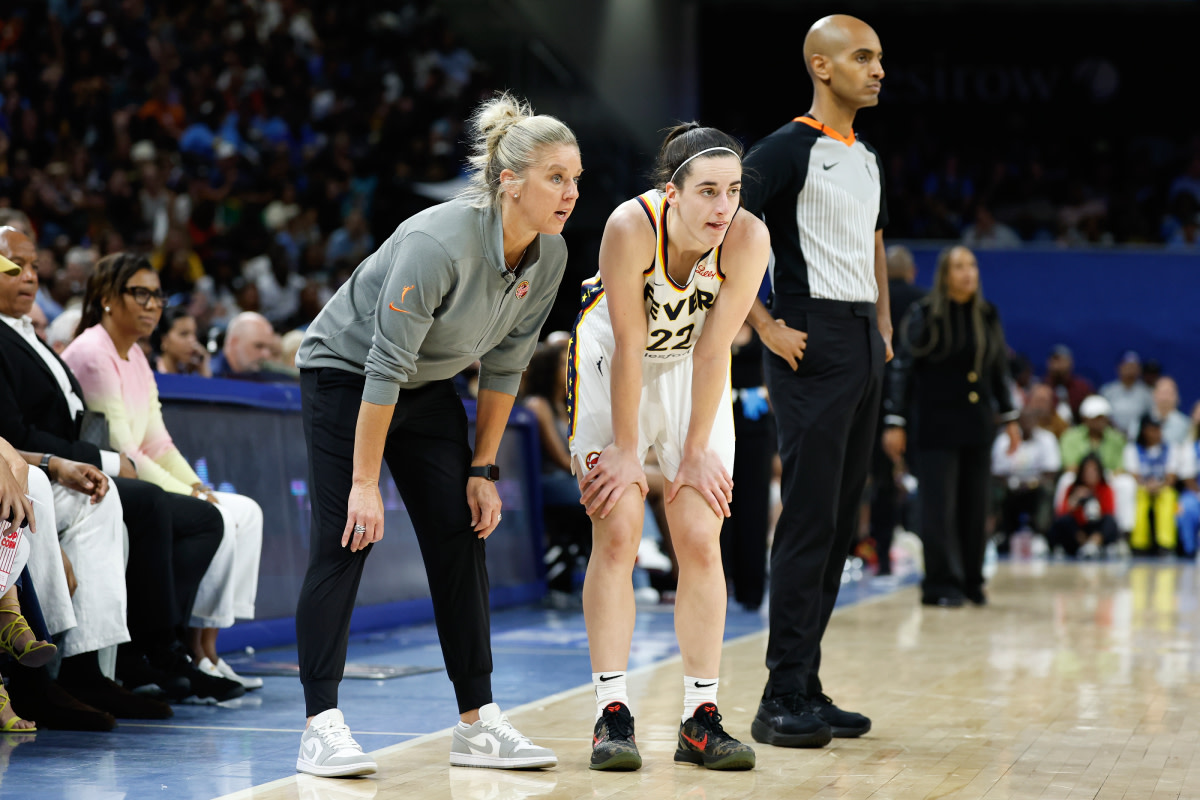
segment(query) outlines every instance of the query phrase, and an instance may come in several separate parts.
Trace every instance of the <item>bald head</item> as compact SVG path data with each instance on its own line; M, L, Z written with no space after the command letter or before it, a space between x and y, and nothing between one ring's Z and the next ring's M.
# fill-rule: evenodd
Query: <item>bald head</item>
M815 22L806 35L803 47L806 67L819 94L828 89L843 104L855 109L878 103L879 84L883 77L881 44L876 32L863 21L851 16L838 14L825 17Z
M915 278L915 262L912 252L906 247L902 245L890 245L886 251L887 274L889 280L902 280L911 284Z
M242 312L233 318L227 328L223 351L230 366L235 372L260 372L265 362L271 358L274 333L271 323L264 317L256 312Z

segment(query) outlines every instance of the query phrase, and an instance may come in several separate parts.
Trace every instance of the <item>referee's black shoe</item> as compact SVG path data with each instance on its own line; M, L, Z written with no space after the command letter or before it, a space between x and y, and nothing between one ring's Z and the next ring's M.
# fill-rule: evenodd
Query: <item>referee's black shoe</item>
M871 722L869 718L859 713L846 711L837 707L829 697L822 693L809 700L812 709L818 717L826 722L830 726L833 738L856 738L868 732L871 728Z
M833 732L830 724L817 714L814 707L801 692L778 697L762 699L751 729L752 736L758 742L781 747L814 748L824 747L832 740Z

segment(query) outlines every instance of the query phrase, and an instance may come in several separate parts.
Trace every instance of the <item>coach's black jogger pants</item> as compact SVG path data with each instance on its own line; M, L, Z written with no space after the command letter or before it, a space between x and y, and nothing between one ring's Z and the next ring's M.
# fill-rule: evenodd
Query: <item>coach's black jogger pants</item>
M471 458L466 413L449 380L401 391L385 443L384 458L411 518L424 561L447 673L454 685L460 713L492 702L489 593L484 543L473 530L465 490ZM352 479L354 439L365 377L334 368L304 369L301 374L303 422L308 452L312 520L309 564L300 595L296 618L300 673L309 717L337 706L338 687L343 675L352 612L362 571L371 546L354 553L341 546Z

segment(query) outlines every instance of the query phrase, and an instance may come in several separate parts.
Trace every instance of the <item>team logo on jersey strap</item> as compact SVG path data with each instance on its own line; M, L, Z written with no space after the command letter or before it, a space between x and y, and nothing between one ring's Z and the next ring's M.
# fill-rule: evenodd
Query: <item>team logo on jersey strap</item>
M529 290L529 282L525 280L520 283L516 286L515 294L518 299L524 298L527 294Z
M589 452L585 459L585 466L590 472L596 465L600 456L600 452L596 451Z

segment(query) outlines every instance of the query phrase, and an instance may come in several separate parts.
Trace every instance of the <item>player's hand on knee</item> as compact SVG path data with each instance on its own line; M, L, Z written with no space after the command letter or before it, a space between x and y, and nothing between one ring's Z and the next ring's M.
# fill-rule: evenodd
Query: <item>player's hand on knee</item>
M644 500L649 490L644 470L636 453L618 447L614 444L606 447L601 453L594 467L580 479L581 501L589 516L598 514L601 519L606 518L619 501L628 486L637 484Z
M348 502L347 520L341 541L341 547L349 546L352 553L382 539L384 530L383 504L377 481L363 483L355 482L352 486Z
M804 357L807 344L807 332L788 327L783 319L776 319L773 325L764 326L762 340L764 345L776 355L785 360L794 371L798 369L799 363Z
M690 486L698 492L718 517L725 518L731 516L730 505L732 498L733 481L718 453L710 448L685 454L675 478L670 484L666 498L667 503L673 502L682 486Z
M467 484L467 499L472 515L472 524L480 539L485 539L495 530L501 519L501 511L502 503L494 483L484 478L469 478Z

